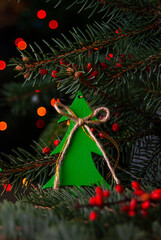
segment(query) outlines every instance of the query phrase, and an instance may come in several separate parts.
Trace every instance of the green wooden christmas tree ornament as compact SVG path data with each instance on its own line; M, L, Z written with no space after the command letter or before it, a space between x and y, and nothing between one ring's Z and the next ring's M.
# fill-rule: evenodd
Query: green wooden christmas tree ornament
M59 186L67 186L71 185L80 186L90 186L94 184L98 185L101 184L105 185L105 180L98 171L92 159L91 153L99 154L99 155L103 156L102 153L94 141L86 130L81 126L74 132L71 140L60 168L59 177L60 175L60 181ZM80 118L84 118L92 114L92 112L80 91L77 95L70 108L75 115ZM56 154L61 153L71 132L76 123L75 121L71 120L70 124L66 133L66 134L61 142L55 149L51 154L52 155ZM45 185L43 188L49 188L54 186L55 174ZM70 118L64 116L58 121L60 122L68 120Z

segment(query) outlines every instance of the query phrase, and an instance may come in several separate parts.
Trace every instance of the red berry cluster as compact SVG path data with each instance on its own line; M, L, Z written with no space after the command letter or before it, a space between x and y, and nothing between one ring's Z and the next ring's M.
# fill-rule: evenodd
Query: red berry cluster
M151 194L146 192L143 190L142 190L140 185L137 181L133 181L131 185L134 190L133 193L134 196L133 197L127 204L123 204L122 207L122 211L124 212L128 212L128 215L132 217L136 215L136 211L139 210L143 217L144 216L148 216L148 212L147 211L151 206L151 200L153 195L153 191ZM161 193L161 189L160 192ZM160 195L161 198L161 194Z
M101 187L96 187L95 191L96 195L90 198L89 201L89 206L92 207L96 207L99 209L96 211L92 211L89 216L89 218L92 222L98 218L98 210L101 209L106 206L118 205L122 207L121 208L122 212L127 212L130 217L134 217L139 211L143 217L147 217L148 215L148 210L152 207L160 206L161 202L161 188L153 190L151 193L145 192L137 181L133 181L131 185L133 189L133 195L130 199L126 197L122 200L117 201L113 202L108 202L107 199L111 194L109 190L107 190L103 191ZM115 186L115 190L118 194L122 194L124 191L123 185L119 184ZM159 203L158 205L155 203Z
M106 137L110 135L106 132L100 132L99 135L100 138L104 139L108 138ZM119 129L119 125L116 123L115 122L112 126L112 130L115 132L117 132ZM92 128L90 129L93 134L95 133L95 129Z
M87 77L91 80L92 80L96 77L97 77L99 73L97 69L94 69L92 63L88 63L87 66L86 70L90 75ZM100 69L104 70L108 68L108 65L106 63L102 62L101 61L98 65L100 66Z
M92 206L97 206L101 207L102 206L104 202L104 198L108 198L110 195L110 191L107 190L103 191L101 187L96 187L95 192L97 194L89 199L89 204Z
M97 206L97 207L101 208L106 205L106 201L111 194L109 190L105 190L103 191L101 187L96 187L95 191L96 195L90 198L89 201L89 205L95 207L93 206ZM98 213L94 211L92 211L89 216L89 219L92 221L96 220L98 216ZM123 186L121 184L117 184L119 185L116 185L115 190L117 193L122 194L124 190Z
M79 71L78 70L77 65L75 64L66 63L64 60L65 59L60 59L59 62L60 65L63 65L67 67L66 71L68 72L66 73L76 79L80 78L81 79L83 75L83 73ZM99 72L95 69L93 67L92 63L88 63L87 66L86 71L89 72L90 75L87 77L91 80L98 76ZM102 62L100 63L99 64L101 69L107 69L108 67L108 65L106 63ZM40 69L39 72L43 76L48 74L48 71L47 70L43 68L44 69ZM57 78L58 76L58 72L57 70L53 70L51 74L53 78Z
M96 195L90 198L89 201L90 206L94 206L101 207L104 205L104 200L108 198L110 195L110 191L108 190L103 191L101 187L96 187L95 191ZM96 220L98 216L97 212L93 211L92 211L89 216L90 220L92 221Z
M124 54L120 54L118 57L118 62L116 62L116 66L121 68L122 67L123 67L122 63L125 63L127 59L130 59L133 63L134 61L134 60L133 56L129 54L130 55L125 56ZM115 59L115 57L113 53L109 53L106 57L106 60L110 61L114 61ZM120 34L121 30L122 31L120 28L114 32L117 34ZM123 34L120 35L123 36ZM111 70L113 70L112 68Z

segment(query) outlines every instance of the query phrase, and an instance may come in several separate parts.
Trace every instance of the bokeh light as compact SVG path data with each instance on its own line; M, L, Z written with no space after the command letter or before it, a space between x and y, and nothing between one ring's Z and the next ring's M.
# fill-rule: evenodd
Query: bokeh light
M39 10L37 13L37 17L40 19L44 19L46 16L46 11L44 10Z
M0 124L0 131L5 131L7 128L7 123L3 121L1 121Z
M35 92L38 93L41 91L36 89Z
M52 107L53 105L53 108L56 102L60 102L60 100L58 98L57 100L54 98L52 98L50 104L51 102Z
M45 116L47 111L46 112L46 108L44 107L39 107L37 110L37 114L40 116Z
M27 47L27 43L24 41L20 41L17 46L20 50L25 50Z
M17 38L15 41L15 45L18 46L18 43L22 41L25 41L21 38Z
M25 177L22 181L23 185L26 186L28 185L28 182L26 178Z
M49 27L52 29L56 29L58 26L58 22L55 20L51 20L49 23Z
M45 124L44 120L40 119L38 120L37 120L36 124L37 128L42 128L46 125Z
M5 61L1 60L0 61L0 70L4 70L6 68L6 64Z

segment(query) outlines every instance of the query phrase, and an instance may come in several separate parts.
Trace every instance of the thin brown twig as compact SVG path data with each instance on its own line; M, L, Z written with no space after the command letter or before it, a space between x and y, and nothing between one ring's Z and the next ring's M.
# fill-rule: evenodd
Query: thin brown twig
M59 55L54 58L46 60L43 60L38 62L34 62L30 64L29 63L27 68L30 70L30 71L36 67L39 66L46 64L50 62L54 62L59 60L60 59L68 56L71 55L81 52L89 51L102 46L111 44L116 42L121 40L119 39L123 39L131 36L148 30L154 28L154 27L156 24L156 22L153 23L153 24L142 29L137 31L133 31L128 34L123 34L125 35L114 37L116 38L111 38L105 41L96 41L92 44L88 46L83 47L78 49L76 49L70 52L68 52L64 54Z
M18 173L26 171L40 167L43 167L47 165L54 164L52 163L56 162L56 159L52 157L51 156L51 160L49 161L36 163L32 162L28 163L33 165L31 165L22 167L23 168L8 169L3 169L2 173L1 171L0 173L0 177L3 177L9 174L16 173ZM42 160L44 160L43 158Z

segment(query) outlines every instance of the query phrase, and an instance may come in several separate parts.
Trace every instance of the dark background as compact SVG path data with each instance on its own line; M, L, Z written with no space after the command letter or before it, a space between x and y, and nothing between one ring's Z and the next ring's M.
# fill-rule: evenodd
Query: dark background
M54 7L54 0L47 3L43 0L21 0L19 4L16 0L9 1L5 0L0 0L0 60L4 60L8 64L10 58L20 57L20 54L17 50L15 44L15 40L19 37L23 38L28 44L33 44L34 41L41 45L43 39L50 41L50 39L59 37L62 32L69 36L70 36L69 32L72 28L77 26L84 30L85 24L90 22L95 19L88 20L88 12L80 14L76 14L79 8L66 11L66 7L72 2L67 0L56 9ZM32 140L37 140L43 129L37 129L36 124L37 116L35 111L29 111L26 116L13 114L8 106L2 106L0 99L0 121L6 121L8 125L7 131L0 131L0 152L10 153L12 149L19 147L27 148L32 142ZM4 84L17 81L23 84L24 80L23 77L14 78L16 74L11 67L6 67L6 69L0 72L0 94L2 97L3 85ZM47 16L44 20L40 20L37 17L37 11L41 9L46 10ZM57 20L59 24L58 28L54 30L50 29L48 24L51 19Z

